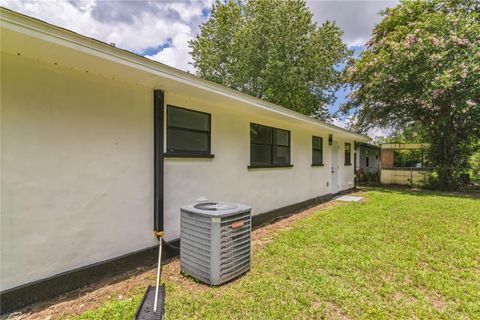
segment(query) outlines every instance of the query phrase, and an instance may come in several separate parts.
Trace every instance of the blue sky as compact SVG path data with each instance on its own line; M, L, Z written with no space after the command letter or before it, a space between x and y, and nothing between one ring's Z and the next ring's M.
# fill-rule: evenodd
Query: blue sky
M114 43L118 47L132 51L152 59L191 73L195 73L189 52L188 41L192 40L199 32L199 25L208 19L210 10L213 0L167 0L163 1L131 0L69 0L49 1L27 0L0 0L0 5L22 13L100 40L110 43ZM358 54L368 39L374 26L380 19L379 11L397 4L398 0L380 0L376 1L354 0L347 1L343 0L308 0L307 4L311 10L315 21L320 24L326 20L335 21L344 32L343 41ZM344 102L347 93L344 89L337 92L337 102L328 108L332 112L337 111L340 104ZM344 126L344 119L335 123Z
M347 101L347 96L349 91L348 88L346 88L342 87L342 88L338 90L336 94L337 98L337 99L334 104L330 105L328 109L329 109L329 112L333 114L333 113L337 112L340 106ZM357 58L363 50L364 46L360 45L352 45L348 48L353 51L353 55L356 59ZM345 65L343 64L336 67L340 70L344 70L343 69Z

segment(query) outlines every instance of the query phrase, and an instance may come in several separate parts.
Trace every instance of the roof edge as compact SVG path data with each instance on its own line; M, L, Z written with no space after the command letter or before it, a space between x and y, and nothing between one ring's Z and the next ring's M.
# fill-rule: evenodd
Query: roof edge
M2 27L7 27L4 22L27 29L34 32L53 37L57 40L83 47L89 50L93 50L96 55L104 55L109 56L130 66L161 76L185 83L188 83L202 89L215 93L280 114L316 125L326 129L332 130L353 136L363 141L370 141L371 138L334 125L321 120L310 117L286 108L207 80L178 69L150 59L127 50L114 47L102 41L82 35L68 29L57 26L36 18L25 15L4 7L0 6L0 19Z

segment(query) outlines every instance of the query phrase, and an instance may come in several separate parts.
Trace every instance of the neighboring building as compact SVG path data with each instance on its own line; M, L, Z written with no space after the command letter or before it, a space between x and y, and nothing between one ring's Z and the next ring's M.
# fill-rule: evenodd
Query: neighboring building
M2 311L90 282L102 275L118 272L121 262L138 263L142 254L151 255L158 240L153 236L154 212L165 222L165 240L172 242L179 238L180 206L203 199L232 201L252 205L255 223L313 204L354 186L353 147L355 142L368 142L368 138L230 89L104 43L5 9L1 9L1 108L1 171L1 283Z
M364 181L378 181L378 174L380 170L380 147L378 146L366 143L357 143L356 148L356 177L359 182Z
M381 144L381 184L388 184L411 185L419 185L423 184L424 176L425 172L429 170L428 161L425 150L431 145L427 144Z

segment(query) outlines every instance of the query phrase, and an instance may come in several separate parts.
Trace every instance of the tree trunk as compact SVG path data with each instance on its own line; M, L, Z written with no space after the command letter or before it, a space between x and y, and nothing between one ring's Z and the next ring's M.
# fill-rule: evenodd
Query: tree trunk
M453 127L453 119L447 116L443 116L443 118L440 122L435 131L437 131L432 138L431 154L432 164L434 165L438 180L438 188L442 190L451 190L458 187L458 172L459 166L457 152L459 151L457 147L459 142L454 133L455 131Z

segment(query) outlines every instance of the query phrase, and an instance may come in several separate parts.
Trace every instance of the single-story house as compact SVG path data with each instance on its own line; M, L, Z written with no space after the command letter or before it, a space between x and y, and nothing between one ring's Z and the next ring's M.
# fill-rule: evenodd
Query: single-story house
M165 240L174 244L179 238L180 206L202 200L222 200L248 204L253 207L254 224L311 205L354 186L353 145L357 142L368 142L369 138L233 90L102 42L6 9L1 9L1 286L2 312L90 283L96 279L122 270L122 264L134 266L147 256L153 258L157 240L151 231L163 228Z
M356 173L357 181L362 181L375 180L380 170L380 147L372 144L360 142L356 144L356 162L355 160L356 169L355 167Z
M422 185L424 182L424 176L431 168L429 167L426 149L430 148L430 144L424 143L402 143L390 144L381 144L381 183L384 184L411 185Z

